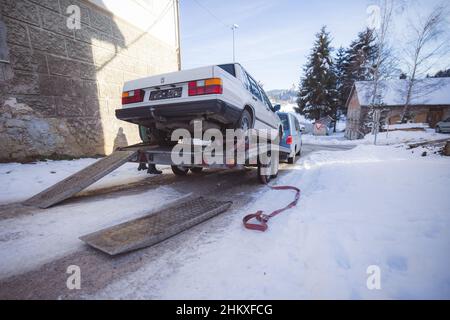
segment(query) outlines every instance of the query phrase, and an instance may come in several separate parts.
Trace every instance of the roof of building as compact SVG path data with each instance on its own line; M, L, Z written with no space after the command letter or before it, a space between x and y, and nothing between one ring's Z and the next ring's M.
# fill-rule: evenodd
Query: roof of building
M416 81L413 87L411 105L421 106L426 105L450 105L450 78L428 78L426 79L416 80ZM407 94L408 84L408 80L384 80L379 82L378 98L376 103L388 106L401 106L405 104ZM374 83L373 81L361 81L355 82L354 91L355 89L361 106L369 106L372 101L372 95Z

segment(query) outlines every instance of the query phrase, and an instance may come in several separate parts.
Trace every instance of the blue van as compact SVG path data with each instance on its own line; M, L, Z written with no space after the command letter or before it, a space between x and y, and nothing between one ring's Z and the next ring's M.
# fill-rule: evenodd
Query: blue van
M291 113L277 112L277 114L281 120L284 132L280 145L284 147L288 148L292 151L287 156L287 160L289 164L295 163L296 157L301 155L302 141L301 134L301 130L299 122L295 115Z

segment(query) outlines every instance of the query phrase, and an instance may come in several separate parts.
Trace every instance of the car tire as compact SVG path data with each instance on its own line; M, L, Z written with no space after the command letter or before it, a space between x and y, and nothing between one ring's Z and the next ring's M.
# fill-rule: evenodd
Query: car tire
M246 130L251 129L253 126L253 120L251 115L249 111L245 109L244 109L242 113L240 118L236 124L235 129L239 129Z
M189 168L180 166L172 165L171 168L174 174L178 176L186 176L189 170Z
M441 133L442 132L439 126L436 126L435 131L437 133Z

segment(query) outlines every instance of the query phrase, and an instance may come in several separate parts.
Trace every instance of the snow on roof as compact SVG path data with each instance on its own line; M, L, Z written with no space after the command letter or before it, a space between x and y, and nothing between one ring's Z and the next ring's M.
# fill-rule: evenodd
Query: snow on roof
M416 80L413 88L412 95L411 105L450 105L450 78L428 78L426 79ZM401 106L405 103L407 94L408 84L408 80L385 80L379 82L379 96L376 103L381 103L387 106ZM355 83L355 87L359 101L361 106L367 106L371 104L373 88L374 83L371 81L360 81Z

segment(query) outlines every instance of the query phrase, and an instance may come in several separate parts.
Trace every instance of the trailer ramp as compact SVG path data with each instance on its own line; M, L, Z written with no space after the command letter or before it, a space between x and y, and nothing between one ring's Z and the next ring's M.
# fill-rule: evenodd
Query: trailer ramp
M29 199L24 202L24 205L42 208L47 208L66 199L67 199L89 186L130 160L137 155L138 150L119 150L87 167L52 186Z
M114 226L80 237L80 239L89 245L110 255L115 255L151 246L177 234L211 218L227 210L231 205L232 201L220 201L199 197L174 206L169 207L143 217Z

